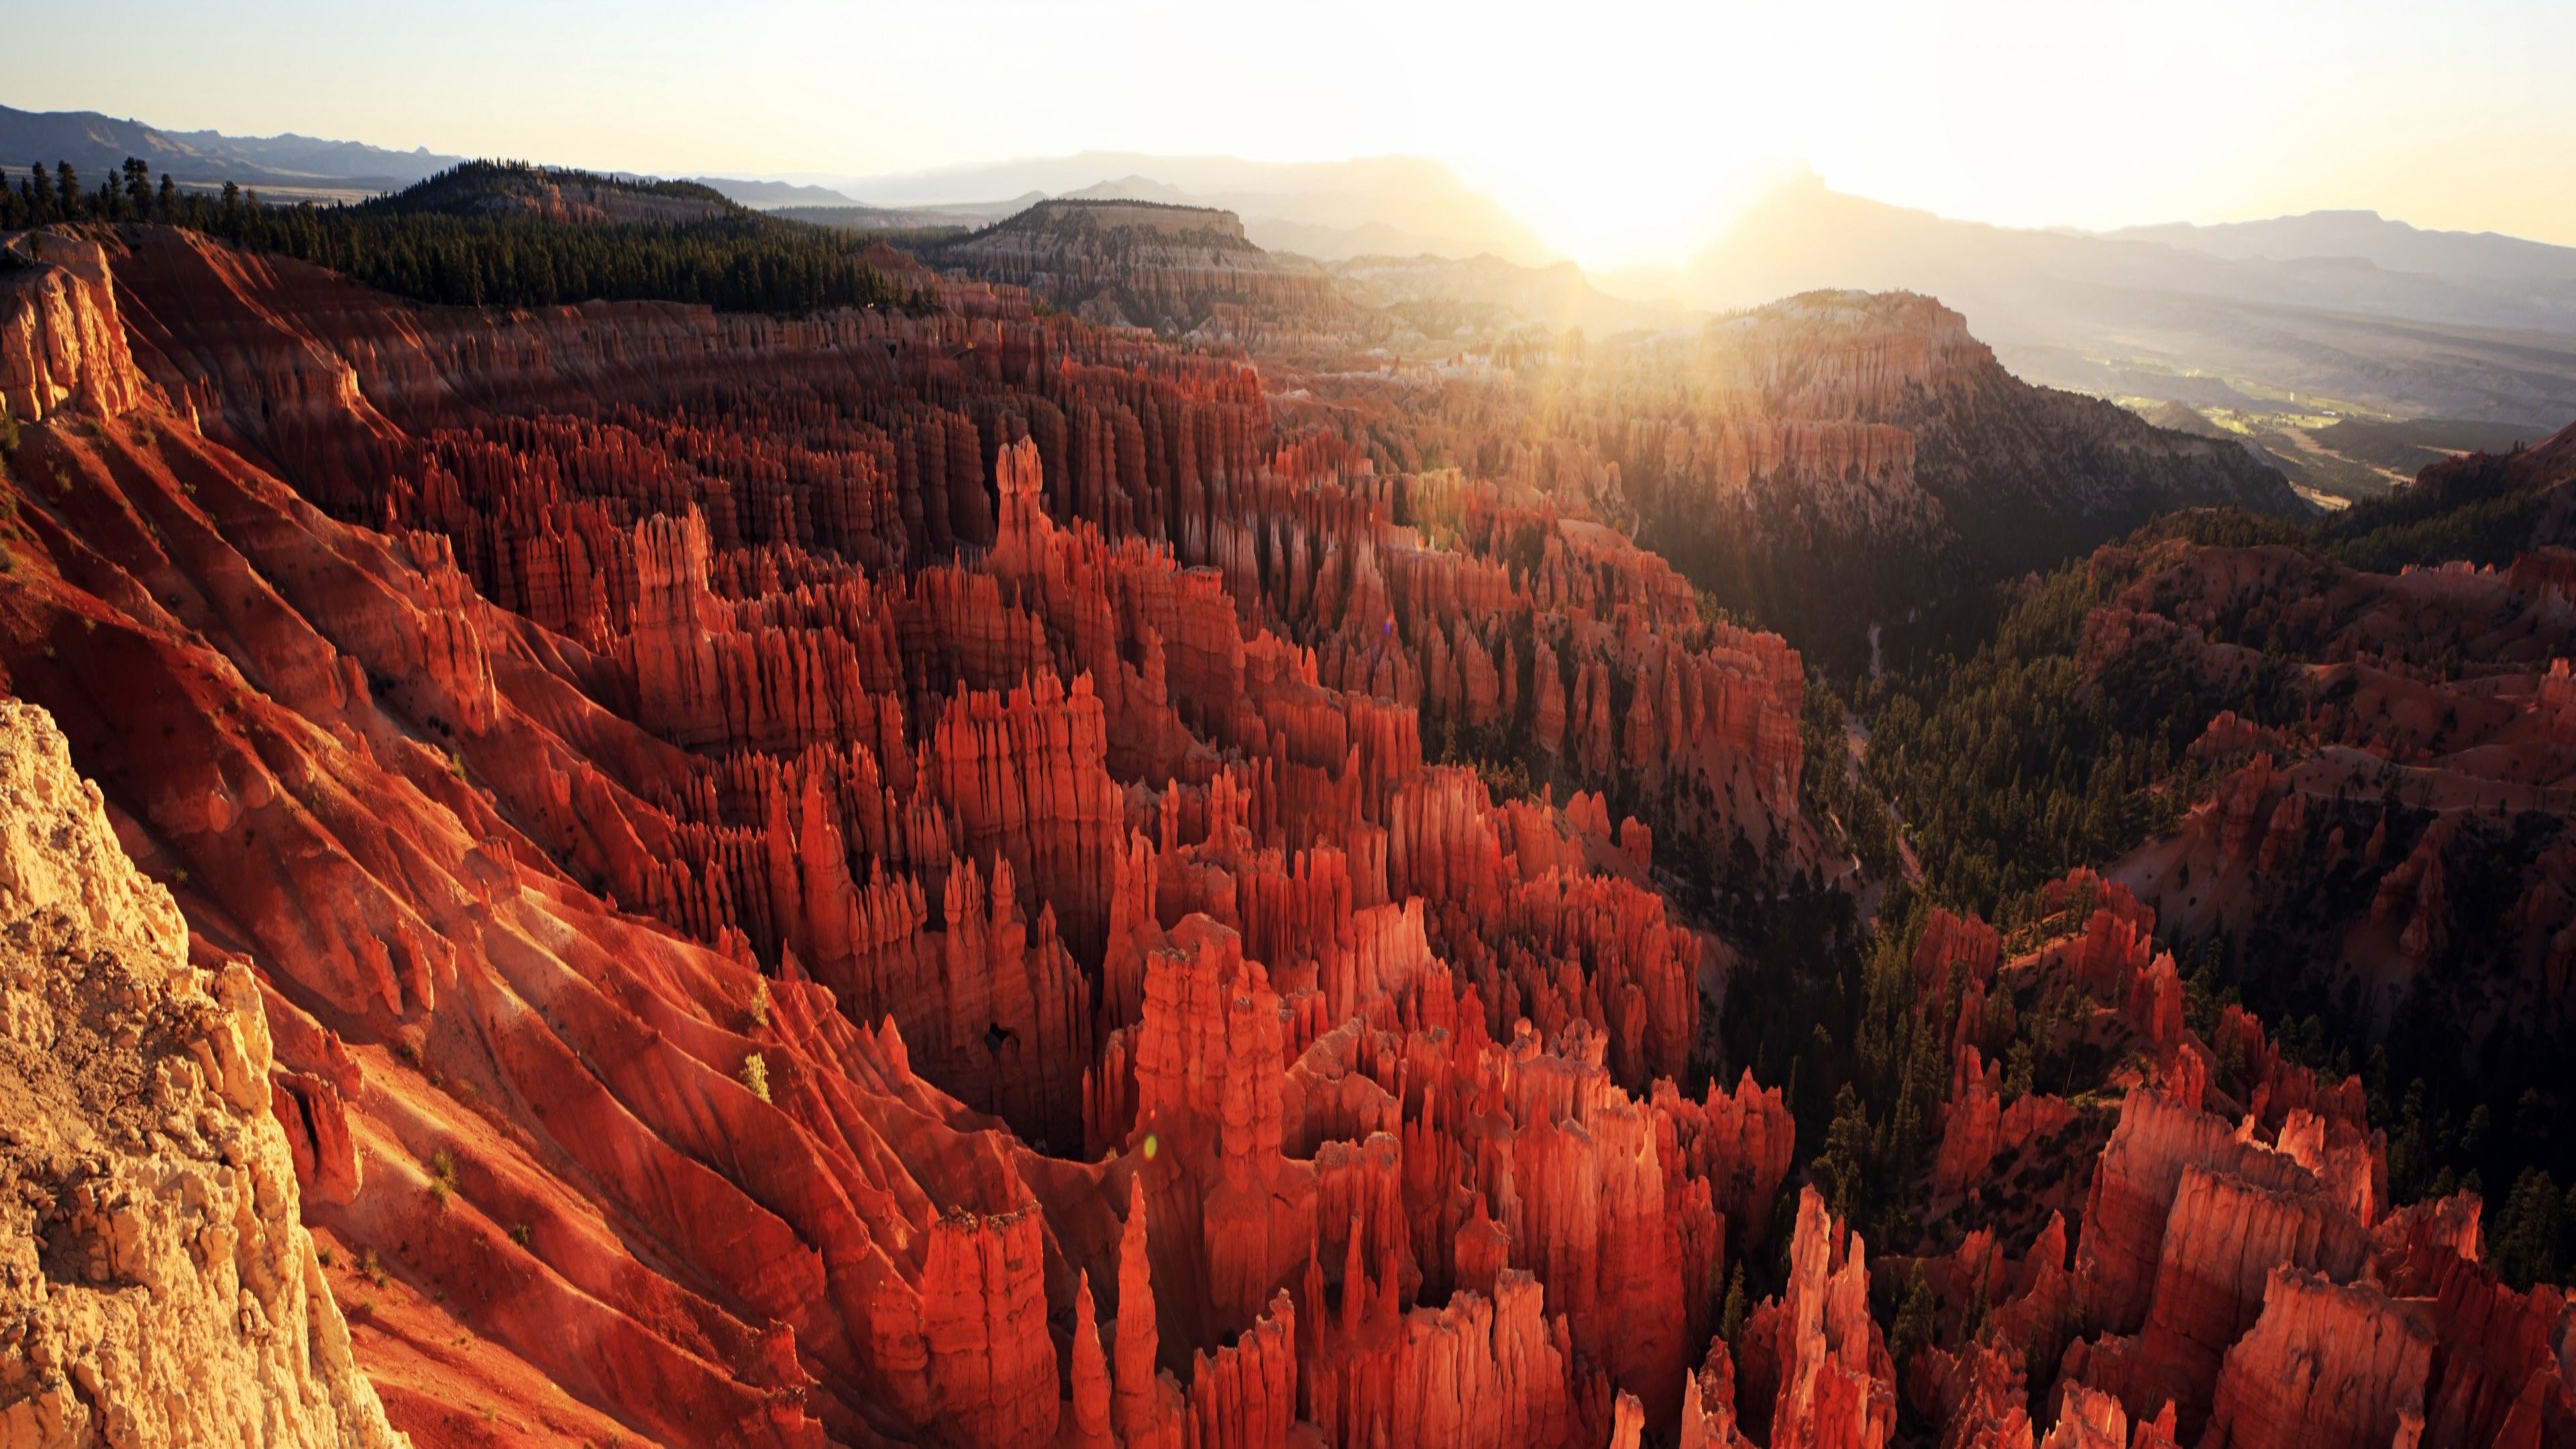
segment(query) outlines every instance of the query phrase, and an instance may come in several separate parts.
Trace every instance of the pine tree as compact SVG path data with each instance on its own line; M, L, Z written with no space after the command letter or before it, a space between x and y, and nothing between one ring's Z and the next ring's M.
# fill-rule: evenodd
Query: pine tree
M1923 1265L1918 1262L1914 1267L1896 1319L1890 1345L1891 1354L1901 1375L1914 1355L1931 1345L1936 1327L1936 1308Z
M1871 1134L1860 1099L1848 1082L1837 1091L1833 1117L1828 1129L1826 1150L1811 1166L1832 1183L1830 1210L1848 1223L1854 1221L1870 1199L1866 1177Z
M2498 1216L2492 1240L2491 1258L2497 1273L2516 1289L2528 1289L2532 1284L2556 1278L2565 1204L2548 1172L2536 1166L2524 1170Z

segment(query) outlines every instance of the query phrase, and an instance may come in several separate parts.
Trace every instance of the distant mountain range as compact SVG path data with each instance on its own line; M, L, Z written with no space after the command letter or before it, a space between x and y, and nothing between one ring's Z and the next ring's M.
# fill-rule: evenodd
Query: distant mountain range
M183 186L212 187L230 181L279 196L356 197L398 190L465 159L421 150L395 151L355 142L324 140L288 133L270 137L230 137L211 131L165 131L134 119L120 120L92 112L31 112L0 106L0 161L12 174L29 165L71 164L90 184L116 171L129 156L144 159L156 177L166 173Z
M856 198L823 186L799 184L782 181L703 176L689 179L720 192L736 202L760 209L791 207L844 207L856 204Z
M2363 212L2333 212L2222 226L2161 226L2108 235L2012 229L1950 219L1833 192L1813 177L1778 190L1741 219L1729 235L1677 273L1619 275L1607 285L1727 309L1826 286L1924 291L1957 308L2020 376L2100 394L2263 414L2373 413L2557 426L2576 414L2576 250L2488 234L2429 232Z
M2107 234L2113 239L2151 241L2236 260L2292 261L2325 257L2360 258L2388 271L2512 282L2536 278L2576 282L2576 249L2486 232L2474 233L2423 230L2369 211L2331 210L2274 219L2203 226L2175 224L2131 228Z
M1005 219L1049 198L1043 193L1031 192L999 201L940 206L890 207L843 203L768 207L772 214L860 231L908 231L971 230ZM709 183L739 200L743 198L731 189L736 183L719 179Z

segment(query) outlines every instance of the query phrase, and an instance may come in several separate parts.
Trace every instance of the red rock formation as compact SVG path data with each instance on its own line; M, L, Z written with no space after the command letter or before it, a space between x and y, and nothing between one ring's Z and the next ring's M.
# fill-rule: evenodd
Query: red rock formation
M1992 990L2059 1001L2071 987L2089 1004L2084 1029L2122 1055L2111 1081L2129 1083L2117 1123L2090 1168L2081 1240L2070 1272L2064 1218L2051 1219L2014 1261L2001 1239L2020 1230L1981 1178L2012 1171L2016 1188L2052 1155L2082 1149L2073 1108L2034 1094L2014 1104L2048 1104L2059 1125L2008 1155L1993 1153L1995 1074L1962 1026L1943 1143L1926 1181L1939 1195L1963 1187L1971 1226L1951 1251L1914 1262L1933 1301L1932 1341L1905 1367L1909 1402L1951 1443L2025 1443L2051 1417L2050 1444L2485 1442L2558 1423L2566 1375L2548 1343L2565 1323L2557 1289L2515 1295L2478 1264L2477 1212L2470 1198L2386 1211L2385 1141L2369 1129L2358 1081L2329 1085L2287 1061L2250 1015L2229 1007L2213 1023L2243 1108L2210 1082L2216 1051L2181 1021L2169 958L2149 954L2152 915L2119 888L2083 874L2042 893L2041 945L1994 970ZM1748 1379L1776 1384L1781 1357L1758 1336L1748 1336Z
M919 1335L935 1419L965 1442L1001 1446L1050 1446L1057 1433L1056 1360L1045 1326L1040 1214L1033 1208L997 1217L945 1216L933 1222L924 1257Z
M70 408L113 418L142 404L144 387L129 351L116 306L114 277L99 243L37 233L12 240L13 260L41 260L41 266L13 265L0 289L0 313L7 321L0 333L0 401L15 418L36 423Z
M1158 1367L1159 1325L1151 1278L1146 1200L1141 1177L1132 1177L1130 1199L1119 1251L1119 1302L1115 1354L1115 1392L1110 1416L1121 1444L1168 1449L1182 1440L1183 1405L1178 1385Z
M2331 1283L2349 1281L2361 1271L2366 1244L2358 1223L2305 1182L2275 1188L2190 1162L2183 1171L2167 1222L2150 1308L2122 1394L2135 1407L2161 1399L2175 1404L2183 1432L2197 1432L2209 1407L2208 1386L2219 1380L2219 1360L2267 1307L2263 1278L2287 1268L2320 1270Z
M2103 1153L2093 1179L2077 1261L2078 1293L2088 1320L2114 1332L2133 1331L2145 1321L2168 1228L2185 1173L2190 1167L2213 1168L2261 1186L2287 1188L2308 1178L2291 1159L2235 1137L2222 1119L2169 1104L2153 1088L2131 1092L2122 1105L2120 1124Z
M2067 1262L2067 1232L2063 1216L2055 1214L2024 1256L2021 1275L2008 1297L1998 1293L1989 1299L1997 1303L1992 1324L1997 1341L2013 1346L2025 1363L2045 1365L2058 1361L2077 1325L2074 1280Z
M2561 1443L2576 1426L2576 1396L2571 1394L2566 1290L2543 1284L2521 1293L2502 1284L2478 1261L2477 1200L2465 1194L2436 1204L2420 1204L2390 1216L2378 1233L2377 1275L2418 1322L2429 1322L2434 1340L2423 1414L2425 1444Z
M1759 1339L1768 1375L1777 1378L1767 1443L1774 1449L1799 1449L1803 1446L1885 1446L1895 1431L1894 1366L1868 1310L1868 1279L1861 1240L1828 1214L1812 1186L1801 1189L1799 1215L1790 1249L1789 1279L1782 1298L1766 1301L1747 1328L1748 1339Z
M1737 1421L1734 1403L1734 1368L1723 1339L1712 1342L1707 1363L1686 1382L1678 1442L1679 1449L1749 1449L1751 1441L1745 1437Z
M2154 1418L2138 1421L2131 1436L2129 1417L2115 1397L2078 1385L2069 1387L2058 1419L2039 1449L2173 1449L2173 1416L2170 1406Z
M1943 1426L1942 1440L1947 1444L1985 1446L1989 1449L2030 1449L2033 1428L2026 1407L2027 1391L2019 1362L2010 1351L1972 1342L1955 1358L1937 1348L1926 1348L1916 1377L1931 1380L1929 1392L1934 1419Z
M1112 1433L1113 1394L1108 1361L1102 1349L1087 1270L1078 1279L1072 1335L1068 1401L1060 1429L1060 1442L1067 1449L1112 1449L1120 1442Z
M2412 992L2419 1017L2457 1011L2464 1060L2506 1019L2559 1029L2575 1018L2564 943L2576 912L2560 850L2508 847L2505 820L2560 812L2576 758L2553 662L2575 643L2553 559L2537 552L2508 570L2464 566L2367 573L2293 547L2203 548L2176 540L2104 560L2131 585L2087 622L2086 666L2104 674L2145 665L2178 677L2216 678L2269 650L2305 700L2267 729L2222 712L2192 749L2226 776L2171 837L2148 845L2112 869L2183 939L2272 929L2281 969L2310 970L2357 994L2374 1029L2389 1026ZM2477 476L2476 489L2548 495L2576 471L2566 442L2512 457L2447 463L2416 497L2428 505ZM2505 867L2517 875L2504 908L2464 913L2456 897L2460 872ZM2327 903L2364 890L2367 913ZM2553 523L2539 522L2534 536L2556 543Z
M1185 1441L1193 1449L1284 1449L1298 1409L1294 1309L1284 1289L1269 1305L1269 1312L1232 1344L1194 1356Z
M2137 1415L2162 1402L2175 1405L2180 1431L2195 1435L2213 1406L2222 1360L2265 1310L2265 1285L2276 1267L2315 1271L2334 1284L2360 1277L2372 1251L2368 1227L2346 1198L2301 1163L2296 1133L2278 1147L2253 1139L2254 1122L2237 1132L2216 1116L2170 1102L2150 1087L2132 1090L2095 1173L2076 1270L2077 1295L2086 1320L2104 1333L2068 1350L2067 1377L2113 1392Z
M1489 1293L1463 1292L1442 1309L1416 1308L1399 1320L1381 1320L1316 1358L1308 1386L1308 1417L1336 1445L1394 1444L1534 1445L1567 1443L1570 1425L1569 1370L1565 1347L1542 1315L1542 1289L1526 1273L1506 1269Z
M1591 520L1490 509L1472 547L1440 548L1390 519L1422 480L1381 475L1329 431L1288 432L1247 367L1096 331L956 283L942 313L778 321L641 305L496 316L395 306L309 269L147 229L77 266L21 274L20 332L55 386L10 471L18 567L0 610L7 687L56 707L151 868L182 887L208 959L245 959L264 986L280 1058L270 1089L318 1230L338 1245L360 1361L421 1444L641 1436L667 1442L1283 1443L1302 1414L1337 1442L1597 1443L1621 1424L1660 1437L1707 1397L1684 1366L1709 1333L1731 1257L1762 1241L1795 1134L1776 1088L1680 1095L1698 1033L1700 944L1651 886L1656 848L1726 830L1796 853L1800 663L1776 638L1704 623L1676 574ZM1426 767L1421 716L1526 732L1540 693L1513 638L1541 638L1584 689L1571 797L1496 802L1469 771ZM488 1434L442 1398L466 1384L500 1415ZM1497 557L1539 522L1535 568ZM1117 1285L1107 1352L1091 1291Z
M1794 1126L1780 1089L1759 1087L1748 1068L1731 1093L1719 1091L1713 1082L1704 1104L1690 1104L1678 1098L1657 1097L1680 1134L1680 1147L1697 1172L1711 1180L1714 1207L1741 1235L1739 1241L1748 1248L1768 1242L1773 1206L1794 1154Z
M2228 1350L2204 1444L2214 1449L2237 1445L2294 1443L2328 1449L2410 1442L2424 1432L2424 1390L2434 1348L2432 1333L2408 1311L2371 1286L2341 1286L2289 1266L2271 1269L2260 1316L2246 1335Z

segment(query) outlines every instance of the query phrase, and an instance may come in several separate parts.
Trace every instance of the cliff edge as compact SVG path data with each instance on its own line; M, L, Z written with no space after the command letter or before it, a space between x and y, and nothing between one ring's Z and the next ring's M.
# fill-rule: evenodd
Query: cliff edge
M299 1216L297 1181L286 1137L269 1110L270 1042L256 984L245 966L210 974L188 964L186 923L168 891L139 874L114 838L99 790L73 771L64 737L41 707L0 699L0 1444L29 1449L97 1445L397 1446L408 1442L389 1427L374 1391L352 1362L347 1329Z

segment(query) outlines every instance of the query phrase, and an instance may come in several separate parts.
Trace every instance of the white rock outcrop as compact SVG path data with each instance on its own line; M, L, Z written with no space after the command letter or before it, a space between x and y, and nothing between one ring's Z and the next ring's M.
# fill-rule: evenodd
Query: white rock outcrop
M138 873L117 842L96 787L74 772L63 736L42 708L0 698L0 1449L90 1446L397 1446L408 1442L389 1427L375 1392L351 1360L348 1331L300 1218L289 1143L270 1111L270 1042L256 984L244 966L209 974L188 964L187 927L169 891Z

